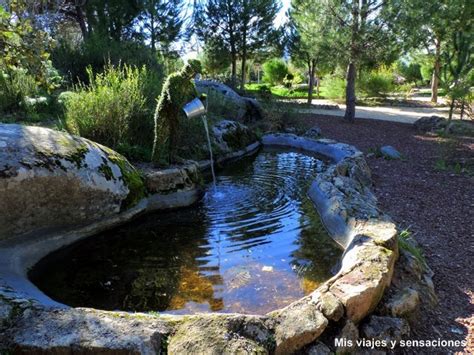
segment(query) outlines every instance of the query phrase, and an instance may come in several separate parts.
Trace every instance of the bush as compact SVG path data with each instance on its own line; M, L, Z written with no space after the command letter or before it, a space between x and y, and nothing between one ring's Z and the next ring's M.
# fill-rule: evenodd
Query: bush
M401 76L403 76L408 83L415 83L415 86L418 81L422 81L423 79L421 71L421 65L417 63L413 63L407 64L401 61L400 60L397 64L397 70Z
M102 73L94 73L91 67L87 69L89 84L78 84L75 89L76 93L68 96L64 102L66 109L65 126L70 132L90 139L115 149L125 145L130 152L130 146L138 145L150 149L153 143L153 137L154 125L152 112L147 107L147 100L144 93L144 86L143 81L147 78L148 72L144 66L140 69L128 65L116 66L108 64Z
M288 73L288 67L284 60L277 58L275 58L268 61L263 64L263 70L264 74L262 79L265 82L269 83L273 85L281 84Z
M3 70L0 69L0 111L6 113L12 113L16 111L26 111L27 107L27 98L30 97L36 96L37 90L36 82L33 76L29 75L25 69Z
M341 99L345 98L346 82L343 78L337 75L331 74L333 75L328 75L324 77L321 81L321 89L325 98L332 99Z
M302 83L306 80L305 79L299 72L295 72L297 73L294 73L294 76L292 81L292 85L298 85Z
M372 97L384 97L395 90L395 86L392 72L385 68L380 68L382 69L375 70L368 73L363 73L360 78L357 82L357 88L361 96Z
M272 94L271 90L268 86L264 85L263 85L258 88L258 93L261 99L265 100L269 100L272 98Z
M286 74L283 80L283 83L286 88L291 89L292 85L293 85L294 75L290 73Z

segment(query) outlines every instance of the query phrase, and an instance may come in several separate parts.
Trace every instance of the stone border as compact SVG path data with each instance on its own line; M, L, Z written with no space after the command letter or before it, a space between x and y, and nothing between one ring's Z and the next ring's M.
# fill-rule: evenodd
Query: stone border
M376 200L370 189L371 183L370 172L361 152L351 146L324 139L316 140L288 134L273 134L262 137L263 146L280 146L322 154L332 159L334 163L324 172L315 178L308 193L321 216L323 222L331 235L345 250L338 273L309 295L283 308L261 316L234 314L201 314L182 316L103 311L85 308L73 308L47 301L39 290L23 289L15 282L0 279L0 326L8 324L3 343L20 349L57 351L73 348L79 351L132 351L146 354L167 351L171 353L192 352L196 353L273 352L280 354L291 353L315 341L330 324L346 324L357 323L374 310L390 282L398 254L397 229L390 219L377 209ZM25 262L15 262L17 256L23 253L23 257L35 254L36 245L31 245L26 252L18 250L5 266L5 251L0 255L3 265L10 269L17 281L26 276ZM96 224L58 237L50 243L65 245L98 231ZM142 201L138 206L122 215L102 223L99 228L105 229L131 218L146 209L147 203ZM258 144L237 154L233 158L252 152L258 148ZM206 163L201 163L199 169L206 169ZM30 266L38 260L29 260Z

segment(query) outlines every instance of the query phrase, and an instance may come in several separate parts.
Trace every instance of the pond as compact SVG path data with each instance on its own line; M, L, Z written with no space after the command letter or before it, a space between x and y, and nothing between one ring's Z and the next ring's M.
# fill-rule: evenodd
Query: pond
M318 157L299 152L264 149L257 155L233 163L218 173L216 188L209 184L202 200L196 205L183 209L145 215L127 224L88 238L51 254L38 263L29 274L30 279L51 298L68 305L102 309L187 314L202 312L232 312L260 314L285 306L309 293L333 275L341 255L342 251L326 232L312 203L305 194L313 177L325 168L325 162Z

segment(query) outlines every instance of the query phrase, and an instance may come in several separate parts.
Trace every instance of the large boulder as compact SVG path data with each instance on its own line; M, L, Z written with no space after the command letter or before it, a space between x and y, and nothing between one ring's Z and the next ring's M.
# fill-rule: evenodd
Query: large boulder
M447 121L444 117L434 115L432 116L425 116L420 118L416 121L413 124L415 128L419 131L423 132L427 132L434 131L445 128Z
M226 113L226 118L237 120L246 123L254 121L262 118L262 111L260 105L256 99L241 96L231 88L224 84L219 82L208 80L196 80L195 83L196 88L199 93L208 95L209 100L214 100L227 107Z
M213 137L215 143L223 153L229 153L235 151L241 150L258 140L256 134L246 126L238 122L229 120L222 120L214 125L212 128Z
M418 131L423 132L434 132L444 130L448 124L448 120L443 117L432 115L434 116L428 116L422 117L413 123L413 125ZM455 135L459 135L474 136L474 123L470 121L462 120L452 120L448 128L448 132Z
M140 175L124 157L113 151L89 140L46 128L4 124L0 124L0 240L6 239L40 230L49 231L85 224L111 216L136 204L145 195L145 189Z

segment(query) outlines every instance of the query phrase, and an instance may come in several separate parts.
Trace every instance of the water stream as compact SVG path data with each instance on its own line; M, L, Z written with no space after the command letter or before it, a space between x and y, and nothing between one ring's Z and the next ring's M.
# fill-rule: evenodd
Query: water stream
M214 165L212 148L209 131L207 120L207 116L206 115L202 115L201 117L206 133L208 145L210 160L211 173L212 173L214 191L216 191L216 177L214 169Z

